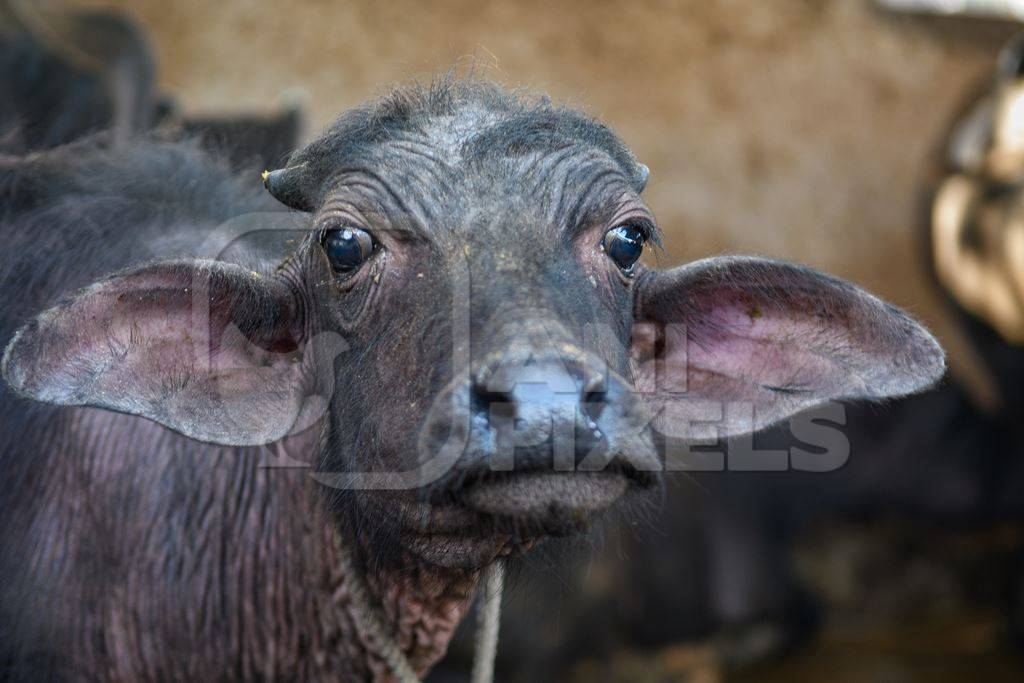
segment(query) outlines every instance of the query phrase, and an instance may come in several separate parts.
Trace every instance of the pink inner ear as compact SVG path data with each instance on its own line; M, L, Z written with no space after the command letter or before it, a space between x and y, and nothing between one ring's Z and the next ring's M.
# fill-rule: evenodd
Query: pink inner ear
M758 387L790 392L818 391L830 385L837 375L843 375L854 392L866 389L865 381L857 376L856 369L843 363L851 348L840 336L814 318L800 317L799 313L789 317L779 317L778 311L750 308L734 305L720 308L710 317L708 323L691 326L689 331L688 360L691 383L701 388L714 376L728 381L749 383Z
M753 407L755 428L831 399L899 395L918 390L936 380L944 368L942 351L926 331L903 313L851 285L800 266L752 258L711 259L647 278L638 296L639 323L632 350L639 389L661 408L669 401L692 408L699 402L746 404Z
M634 334L634 356L638 358L638 383L644 387L656 387L659 392L719 398L725 400L746 400L754 391L769 390L798 393L818 391L837 374L848 374L854 389L864 389L864 381L858 380L852 368L843 367L843 358L850 350L843 347L843 342L810 320L779 318L776 311L766 311L733 304L709 311L695 323L665 324L654 341L651 329L643 330L641 340Z
M289 294L284 286L229 264L176 262L154 265L92 285L72 299L45 312L19 332L5 357L5 373L15 388L39 400L72 405L91 405L144 416L198 439L233 445L268 443L286 434L301 409L303 357L293 328ZM278 353L278 349L291 347L291 353Z

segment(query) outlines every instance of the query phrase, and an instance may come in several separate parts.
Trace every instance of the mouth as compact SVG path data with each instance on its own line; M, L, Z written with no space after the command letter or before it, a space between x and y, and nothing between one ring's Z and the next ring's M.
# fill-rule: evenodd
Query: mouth
M488 471L461 478L459 487L431 500L407 500L391 510L393 515L397 511L406 544L421 556L436 563L458 565L483 564L498 556L520 555L544 537L567 536L581 533L596 516L612 507L631 491L648 488L656 478L650 473L639 471L628 464L613 463L606 469L594 472L578 471L561 472L544 469L504 472Z
M569 536L583 531L594 516L612 506L626 494L631 485L629 478L618 472L527 472L523 473L504 473L476 482L462 490L455 501L447 504L424 504L416 525L406 525L403 534L406 544L420 556L437 564L455 566L482 565L499 556L518 556L530 549L537 541L545 537Z
M563 535L581 530L591 518L613 506L633 488L648 488L653 478L627 464L616 463L601 471L556 471L541 469L507 472L488 472L481 476L464 480L457 497L459 504L493 521L499 526L509 526L519 530L530 529L545 535Z
M608 508L625 494L630 481L622 474L601 472L531 472L493 477L469 487L460 495L466 507L496 518L509 517L528 522L540 522L544 526L562 527L567 522L578 525L584 522L592 515Z

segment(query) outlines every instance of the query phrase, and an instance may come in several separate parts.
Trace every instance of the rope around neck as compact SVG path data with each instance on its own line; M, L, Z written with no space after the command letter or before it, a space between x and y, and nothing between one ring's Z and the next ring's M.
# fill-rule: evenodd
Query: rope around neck
M339 542L338 549L341 570L348 585L357 626L371 643L388 668L400 683L422 683L405 654L389 634L379 609L374 604L362 576L358 573L345 545ZM504 581L504 565L500 558L483 569L481 581L483 591L477 612L478 621L475 641L471 683L492 683L500 619L500 607Z
M470 683L491 683L493 679L494 666L497 648L501 601L504 584L504 563L499 558L483 569L481 581L483 593L478 607L476 636L474 646L474 658Z

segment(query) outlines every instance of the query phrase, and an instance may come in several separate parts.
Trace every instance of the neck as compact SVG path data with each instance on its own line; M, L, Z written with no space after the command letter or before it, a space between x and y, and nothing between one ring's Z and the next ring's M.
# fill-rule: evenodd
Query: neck
M377 682L410 680L422 676L444 656L452 635L469 608L480 574L479 570L431 566L411 557L405 562L395 563L392 568L366 573L363 553L370 551L362 543L334 531L332 535L332 555L340 559L333 597L344 612L353 631L353 660L365 662L364 676Z

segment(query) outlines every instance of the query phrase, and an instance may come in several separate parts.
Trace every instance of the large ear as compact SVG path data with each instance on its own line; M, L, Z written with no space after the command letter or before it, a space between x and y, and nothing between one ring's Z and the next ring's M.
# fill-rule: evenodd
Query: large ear
M937 381L944 372L944 353L936 341L924 328L900 310L843 281L802 266L752 257L720 257L703 260L666 272L645 272L637 282L632 353L638 389L645 392L661 413L654 426L660 431L682 438L695 432L686 422L714 422L721 437L757 430L810 407L835 399L894 397L920 391Z
M188 436L204 441L230 445L266 444L285 435L295 422L302 405L302 319L295 294L283 279L263 276L235 265L211 261L176 261L153 264L102 280L37 316L23 327L10 342L3 359L3 376L19 394L49 403L100 407L147 417Z

